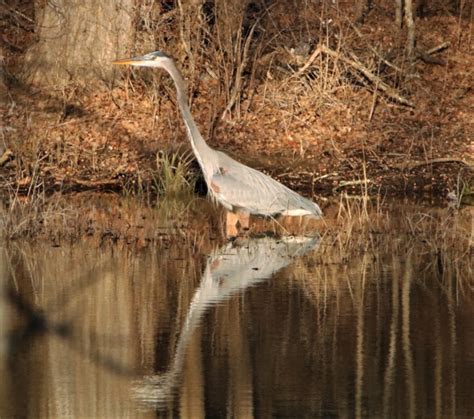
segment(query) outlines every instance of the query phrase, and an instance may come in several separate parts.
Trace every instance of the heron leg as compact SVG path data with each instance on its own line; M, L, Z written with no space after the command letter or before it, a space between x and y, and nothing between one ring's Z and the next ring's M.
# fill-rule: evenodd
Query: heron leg
M241 230L249 230L250 216L249 212L240 211L232 212L227 210L226 217L226 234L228 238L237 236Z
M238 215L232 212L228 211L226 213L226 234L227 238L235 237L239 235L238 234L239 230L237 225L238 219Z
M238 221L240 225L240 229L244 230L248 230L249 229L250 221L250 215L248 212L242 211L237 211L238 219Z

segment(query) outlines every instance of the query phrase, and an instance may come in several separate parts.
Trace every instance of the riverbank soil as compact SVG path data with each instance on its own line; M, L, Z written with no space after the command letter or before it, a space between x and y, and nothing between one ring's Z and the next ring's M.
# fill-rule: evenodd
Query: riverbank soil
M356 23L355 12L332 9L313 11L314 27L300 28L309 18L291 15L285 2L276 2L271 12L274 25L290 27L278 47L259 44L263 32L253 31L251 40L260 50L248 53L246 68L235 67L226 91L221 72L205 51L195 52L193 64L181 51L177 55L164 43L156 46L174 55L188 82L193 113L203 135L211 145L260 170L264 170L284 183L317 201L319 195L350 194L426 195L442 200L472 193L474 150L474 70L472 5L460 10L436 5L426 9L416 20L417 49L411 59L406 52L406 30L396 28L392 6L375 4L361 22ZM3 190L29 194L38 189L67 191L86 189L132 191L153 188L159 153L189 149L183 122L177 109L175 91L168 76L159 70L117 69L115 82L87 86L74 80L66 87L38 87L27 84L19 75L23 56L35 34L20 28L9 14L10 20L2 25L5 76L1 87L2 141L0 152L0 182Z

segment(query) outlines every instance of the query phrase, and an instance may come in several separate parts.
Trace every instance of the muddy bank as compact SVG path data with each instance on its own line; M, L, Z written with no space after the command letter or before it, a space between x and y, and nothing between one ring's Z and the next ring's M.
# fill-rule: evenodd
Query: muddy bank
M9 207L0 209L0 230L6 242L40 242L53 246L67 246L86 241L93 247L115 246L138 250L150 247L166 249L175 246L187 246L203 254L228 241L225 230L225 214L222 208L213 204L206 197L184 196L169 197L148 203L134 197L125 198L117 193L84 192L67 194L56 193L41 202L20 198ZM357 243L353 249L359 249L380 236L389 236L393 231L412 236L416 241L425 240L425 236L419 237L417 232L421 227L432 234L433 249L440 248L447 238L454 240L452 244L460 240L472 248L472 231L473 207L456 208L431 201L420 201L376 198L366 200L347 197L320 200L324 218L320 220L302 220L293 217L273 219L252 217L249 230L242 232L245 236L258 237L264 235L277 238L290 235L312 236L317 235L332 237L329 241L347 245L355 239Z

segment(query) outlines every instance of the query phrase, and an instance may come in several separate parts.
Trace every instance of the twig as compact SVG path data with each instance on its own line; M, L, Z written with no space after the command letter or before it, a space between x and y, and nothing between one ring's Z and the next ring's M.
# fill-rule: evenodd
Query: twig
M369 119L368 117L369 122L371 121L374 113L377 102L378 92L378 83L375 84L375 85L371 107L369 114ZM380 61L379 63L377 77L379 76L380 65Z
M401 30L402 24L403 11L402 4L402 0L395 0L396 6L396 16L395 20L397 28Z
M356 23L360 24L364 23L365 20L368 15L373 8L373 0L364 0L364 1L361 8L360 13L356 20Z
M260 20L259 17L252 26L249 33L246 37L240 63L238 67L236 72L235 79L228 105L226 107L220 119L224 119L227 113L230 112L236 103L241 93L242 85L242 75L245 68L247 64L248 58L249 49L253 36L256 27Z
M189 60L190 66L190 72L194 77L195 65L194 58L192 52L189 41L189 36L186 40L185 33L185 27L187 22L185 20L185 14L183 8L182 0L178 0L179 15L180 13L179 32L180 36L182 45L187 56ZM186 14L190 14L188 10Z
M338 173L334 172L332 173L330 173L319 176L313 179L314 182L330 177L334 176L338 176Z

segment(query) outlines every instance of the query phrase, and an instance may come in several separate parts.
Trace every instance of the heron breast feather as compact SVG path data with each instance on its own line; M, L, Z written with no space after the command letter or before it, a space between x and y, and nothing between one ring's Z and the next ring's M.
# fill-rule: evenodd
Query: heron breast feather
M220 188L215 182L211 182L211 189L216 193L220 193Z

